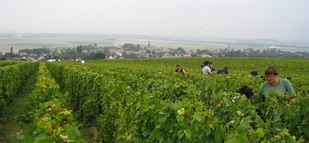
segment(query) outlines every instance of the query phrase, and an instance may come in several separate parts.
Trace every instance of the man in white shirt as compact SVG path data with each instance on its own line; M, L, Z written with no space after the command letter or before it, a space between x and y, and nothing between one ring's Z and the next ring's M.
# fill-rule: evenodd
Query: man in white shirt
M209 61L205 61L204 64L205 65L203 69L202 70L203 74L206 75L210 75L215 74L215 71L212 72L209 66L210 66L210 62Z

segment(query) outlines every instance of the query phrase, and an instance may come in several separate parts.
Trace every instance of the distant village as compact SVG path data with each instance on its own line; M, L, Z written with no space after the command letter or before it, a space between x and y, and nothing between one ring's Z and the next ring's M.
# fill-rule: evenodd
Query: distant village
M61 61L65 60L69 61L76 60L89 60L112 59L129 59L152 58L163 58L186 57L286 57L309 58L309 52L297 52L283 51L279 49L275 48L271 48L260 50L251 48L239 50L235 50L228 45L225 49L208 50L206 49L201 50L201 49L194 50L190 49L185 49L181 47L177 48L166 48L162 47L158 48L154 46L153 47L149 41L147 45L143 47L139 44L126 43L122 47L110 46L106 46L102 47L95 43L87 45L80 45L74 48L60 49L39 48L35 49L23 49L18 51L18 53L14 53L14 47L11 47L10 52L0 53L0 60L8 60L31 61Z

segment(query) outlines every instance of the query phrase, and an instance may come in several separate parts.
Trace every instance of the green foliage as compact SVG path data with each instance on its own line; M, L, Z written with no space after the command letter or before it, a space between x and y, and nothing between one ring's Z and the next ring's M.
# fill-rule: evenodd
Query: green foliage
M140 45L135 45L131 43L127 43L123 45L122 48L123 49L129 51L137 51L141 50L141 49Z
M66 142L84 142L82 138L78 129L73 121L73 116L72 111L66 109L62 107L61 102L58 100L62 98L61 92L60 94L59 90L59 86L51 76L50 72L46 67L43 62L39 67L36 84L34 89L30 95L33 107L32 115L35 117L32 120L33 127L32 131L29 135L25 135L21 132L18 133L17 137L20 141L27 142L37 142L52 143L57 142L61 143Z
M19 53L34 54L40 55L45 54L49 55L50 51L49 49L45 48L37 48L35 49L23 49L19 50ZM33 46L34 47L38 45L39 45L41 44L33 45L31 44L33 43L29 43L29 46ZM45 45L43 45L42 43L42 47L45 46L47 46ZM46 45L48 46L49 47L53 45ZM18 44L22 44L24 43L20 43Z
M39 66L39 70L37 74L37 79L34 90L31 92L30 96L32 100L32 104L35 105L39 104L39 103L48 101L54 98L58 98L56 97L59 96L59 87L55 80L52 77L51 79L51 75L49 71L46 67L44 63Z
M81 46L77 46L76 49L78 53L78 54L82 54L83 46L79 45Z
M17 62L11 61L7 61L3 62L0 62L0 67L2 67L12 65L17 64Z
M177 50L177 52L181 53L185 53L185 49L184 49L181 47L180 46Z
M35 71L38 64L36 63L29 63L27 62L23 63L9 62L5 65L7 66L0 67L0 117L3 115L8 104L12 102L17 92L25 81L29 75ZM7 62L4 62L3 65Z
M136 54L132 53L127 54L126 52L123 52L122 55L123 58L130 59L137 59L140 57Z
M91 60L99 60L107 58L104 56L106 55L101 52L95 52L97 53L93 52L91 53L89 54L91 55L86 56L86 58L84 59Z
M230 75L222 75L206 76L202 75L200 65L205 59L199 58L182 58L178 59L123 60L90 61L85 64L76 65L72 63L48 63L47 67L68 96L64 97L78 119L84 124L95 122L98 126L98 133L95 139L96 142L220 142L300 142L304 139L309 140L307 129L309 122L305 119L309 116L308 107L308 80L307 71L308 61L301 59L268 59L224 58L217 58L209 59L219 67L226 65L230 67ZM291 102L288 96L275 93L270 93L264 103L259 99L258 94L259 87L264 81L258 77L254 78L247 77L251 70L257 70L261 73L266 66L271 63L282 69L281 76L293 75L292 83L298 95L295 103ZM245 95L239 95L236 91L238 87L245 84L254 89L255 97L253 101L248 100ZM181 63L183 67L190 73L188 77L174 72L174 68L177 63ZM294 64L285 65L290 62Z
M47 102L42 103L34 113L35 113L35 119L33 132L31 136L23 135L22 132L18 133L18 136L17 134L19 140L23 140L25 142L42 142L46 143L63 142L84 142L77 127L75 126L74 126L72 113L68 110L61 107L60 101L58 99L54 99Z

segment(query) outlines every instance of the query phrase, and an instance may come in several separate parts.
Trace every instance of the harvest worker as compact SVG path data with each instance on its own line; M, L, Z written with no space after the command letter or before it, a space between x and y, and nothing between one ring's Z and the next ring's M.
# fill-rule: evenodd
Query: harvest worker
M262 75L260 76L258 76L258 72L256 71L251 71L249 75L249 77L254 78L255 77L259 77L263 80L266 81L266 77Z
M295 102L295 98L296 94L291 84L287 79L279 78L278 76L278 72L276 67L270 66L266 68L264 73L266 78L267 78L267 82L264 83L260 88L260 92L259 94L261 98L265 99L265 96L267 92L272 91L276 91L282 94L284 94L288 92L292 99L292 102Z
M185 75L187 75L186 71L185 70L181 68L180 64L178 64L177 63L175 72L181 73Z
M209 66L211 70L211 72L215 71L215 67L214 69L213 64L214 63L210 62L210 66Z
M251 88L246 85L241 86L240 89L239 87L237 91L238 93L246 95L247 98L251 101L252 101L254 97L254 93L252 89L253 88Z
M210 66L210 62L209 61L205 61L204 64L205 65L203 69L202 70L203 74L206 75L210 75L215 74L215 71L211 71L210 67L208 66Z
M257 71L251 71L249 77L255 77L259 74L258 73Z
M218 70L217 73L218 74L228 74L228 67L226 65L225 67Z
M205 67L204 63L205 63L204 61L201 65L201 68L204 68Z

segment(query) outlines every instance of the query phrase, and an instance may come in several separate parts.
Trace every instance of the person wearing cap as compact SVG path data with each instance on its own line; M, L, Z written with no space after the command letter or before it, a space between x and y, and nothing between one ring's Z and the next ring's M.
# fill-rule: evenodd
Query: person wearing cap
M204 64L205 65L203 69L202 70L203 74L206 75L210 75L215 74L215 71L211 71L210 66L210 62L209 61L205 61Z
M181 68L180 64L178 64L177 63L175 72L181 73L185 75L187 75L186 71L185 70Z
M266 68L264 73L266 78L267 78L267 82L264 83L260 88L260 92L259 94L262 99L265 99L265 96L267 92L272 91L276 91L282 94L288 93L292 100L292 102L295 102L295 98L296 94L294 89L293 88L291 84L287 79L279 78L277 68L272 66L270 66Z
M225 67L218 70L217 73L218 74L228 74L228 67L226 65Z

